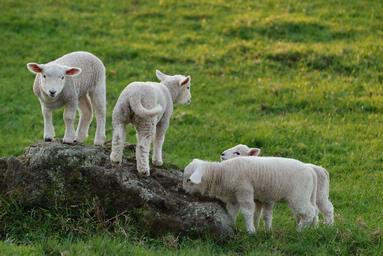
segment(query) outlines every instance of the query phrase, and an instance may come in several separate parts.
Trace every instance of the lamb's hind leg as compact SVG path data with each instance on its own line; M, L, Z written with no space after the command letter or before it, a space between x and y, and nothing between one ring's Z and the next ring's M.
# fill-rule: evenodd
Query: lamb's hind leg
M317 206L324 216L324 220L325 224L329 225L333 224L334 220L334 208L331 202L328 198L319 198L319 200L317 200Z
M95 110L96 120L97 124L95 137L94 142L95 145L103 145L105 141L105 134L106 112L106 99L105 84L103 88L100 84L100 88L96 87L95 91L89 92L92 102L93 106Z
M125 125L124 123L119 121L119 122L114 121L113 124L113 130L112 147L112 151L110 157L110 159L113 165L120 165L122 162L123 152L125 143L126 135L126 130Z
M163 124L161 123L157 125L155 134L153 142L153 152L152 161L153 165L160 166L162 166L163 162L162 155L162 149L165 138L165 134L168 126L167 122Z
M261 216L262 216L263 210L263 203L258 201L256 201L255 204L255 211L254 218L255 224L255 228L258 229Z
M136 127L137 137L136 155L137 167L138 172L143 175L150 176L149 158L150 144L152 140L153 136L155 132L155 127L154 120L143 120L141 119Z
M89 127L92 120L92 106L90 100L87 95L85 95L79 99L79 108L80 116L78 125L76 133L76 141L81 143L84 142L88 134Z
M263 215L265 226L266 231L269 232L270 232L272 228L272 224L273 206L275 204L271 203L265 203L263 207Z

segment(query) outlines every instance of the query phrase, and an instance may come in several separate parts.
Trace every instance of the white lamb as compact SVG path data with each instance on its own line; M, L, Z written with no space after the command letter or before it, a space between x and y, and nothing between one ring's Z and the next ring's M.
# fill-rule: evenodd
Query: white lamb
M311 224L315 224L317 217L317 212L315 204L316 196L317 177L313 170L302 162L293 159L276 157L239 157L221 162L209 162L196 159L191 162L185 169L184 174L183 187L187 193L198 193L207 195L211 197L215 197L226 203L227 210L234 224L239 208L244 216L247 230L250 234L255 232L254 221L255 202L260 202L264 204L272 204L275 202L283 200L287 201L295 216L297 221L297 230L299 231L304 227Z
M52 121L52 111L63 106L64 108L65 136L64 134L63 143L71 144L76 141L82 143L87 137L90 124L92 120L92 104L96 111L97 128L94 143L96 145L103 145L105 137L106 99L105 72L105 68L101 60L91 53L85 52L72 52L46 64L28 63L27 67L31 72L36 74L33 87L33 91L40 101L44 122L44 137L45 141L52 141L55 135L54 127ZM74 129L74 122L77 108L79 109L80 117L76 133Z
M316 204L317 206L324 216L325 222L327 224L333 224L334 218L333 214L334 210L333 206L329 198L329 175L327 171L323 168L319 166L311 164L306 164L307 166L312 168L316 173L318 182L317 187L317 193ZM221 155L221 160L225 160L240 156L258 156L261 151L259 148L250 148L245 145L240 144L232 148L225 150ZM272 223L272 209L273 205L268 204L256 203L256 213L255 218L256 226L258 226L260 218L263 211L263 216L265 224L266 230L270 230Z
M162 148L166 131L169 125L170 118L173 111L173 105L177 103L184 104L190 104L191 100L190 84L191 80L191 76L177 75L169 76L156 69L156 75L160 82L134 82L128 85L122 92L115 106L113 113L113 128L112 151L110 157L113 165L121 164L126 134L126 124L131 123L135 126L137 137L136 155L137 167L139 174L150 176L149 159L150 144L153 139L153 149L152 164L159 166L163 165L162 154Z

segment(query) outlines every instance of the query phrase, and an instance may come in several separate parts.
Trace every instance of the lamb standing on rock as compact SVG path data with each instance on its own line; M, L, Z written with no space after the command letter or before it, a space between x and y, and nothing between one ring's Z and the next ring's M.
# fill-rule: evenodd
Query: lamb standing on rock
M317 217L316 203L317 177L313 170L303 163L294 159L275 157L238 157L222 162L209 162L196 159L191 162L185 169L184 174L183 187L187 193L199 193L218 198L226 203L227 210L234 223L239 209L241 210L245 218L246 228L249 233L255 233L254 222L255 201L270 204L283 200L287 201L297 220L297 228L299 232L304 227L311 224L315 224Z
M33 89L35 94L39 99L44 120L44 137L45 141L52 141L55 135L54 127L52 121L52 111L63 106L64 107L65 136L64 134L63 143L83 142L88 135L88 131L92 118L92 104L96 111L97 128L94 143L96 145L103 145L105 138L106 100L105 68L101 60L91 53L85 52L72 52L46 64L28 63L27 67L31 72L36 74ZM80 117L76 133L74 130L74 122L77 109L79 109Z
M126 124L131 123L135 126L137 135L136 159L138 172L143 175L150 176L149 159L150 144L153 139L153 149L152 164L159 166L163 165L162 154L162 148L166 131L169 125L170 118L173 111L173 104L179 103L184 104L189 104L191 100L190 84L191 80L191 76L177 75L170 76L156 70L157 77L161 83L151 82L134 82L128 85L122 92L115 106L113 113L113 129L112 150L110 158L114 165L121 164L126 134Z
M329 175L327 171L322 167L312 164L305 164L313 169L317 176L317 195L316 204L317 206L324 216L325 220L325 224L333 224L334 220L334 208L329 198ZM241 144L226 150L221 154L221 160L226 160L240 156L258 156L261 151L259 148L249 148L248 146ZM266 229L269 230L271 229L272 215L272 211L273 205L265 204L258 202L256 205L256 213L255 218L256 226L258 226L261 214L263 214Z

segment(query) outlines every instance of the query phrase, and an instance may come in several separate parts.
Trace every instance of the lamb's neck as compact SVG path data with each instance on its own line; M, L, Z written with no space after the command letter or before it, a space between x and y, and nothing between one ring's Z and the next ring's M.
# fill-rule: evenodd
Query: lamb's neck
M174 84L169 84L163 83L167 88L169 91L172 98L172 102L175 103L176 103L176 99L178 98L179 94L178 86Z

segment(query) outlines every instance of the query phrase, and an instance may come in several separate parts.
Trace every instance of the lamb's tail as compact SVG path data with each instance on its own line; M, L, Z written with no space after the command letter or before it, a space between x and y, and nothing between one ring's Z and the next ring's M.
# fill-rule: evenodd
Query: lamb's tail
M155 108L149 109L145 108L142 104L141 99L140 97L131 97L130 102L130 106L133 112L137 115L142 118L149 118L153 117L157 115L162 111L162 107L159 104L154 107Z

